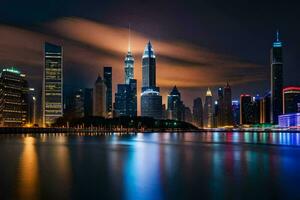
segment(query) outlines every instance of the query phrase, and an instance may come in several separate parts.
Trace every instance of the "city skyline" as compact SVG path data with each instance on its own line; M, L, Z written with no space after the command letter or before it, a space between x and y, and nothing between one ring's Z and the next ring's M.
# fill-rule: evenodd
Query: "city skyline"
M232 95L234 99L239 99L239 94L246 91L253 95L266 93L269 87L269 63L263 66L259 65L236 62L236 58L219 58L218 54L203 52L196 48L185 48L184 45L177 47L183 52L182 56L178 55L171 55L174 44L154 40L153 43L157 49L157 53L159 57L157 69L157 81L161 88L161 93L163 97L163 103L166 103L166 97L169 90L175 85L181 88L184 100L189 107L192 107L192 102L195 97L201 95L204 99L205 90L208 85L214 90L228 81L232 85L233 91ZM113 94L116 89L116 83L121 81L124 76L122 59L128 47L128 28L117 28L117 34L111 36L116 36L120 45L117 49L112 49L103 43L104 41L95 40L94 52L82 47L79 39L75 44L69 42L69 39L64 39L63 44L65 48L65 70L68 75L65 80L66 85L72 87L92 87L92 83L89 77L91 73L98 73L102 71L102 66L107 65L111 65L115 71L120 71L120 73L116 73L113 82ZM27 33L24 38L35 41L35 46L33 47L22 44L20 48L33 49L33 58L31 51L27 51L31 58L26 61L22 54L16 53L17 59L7 55L3 63L10 66L15 65L28 74L33 87L39 89L40 74L43 72L40 68L41 60L38 56L40 49L39 45L45 37L38 34L37 39L31 37L32 32ZM141 85L141 63L140 57L144 47L139 43L144 43L150 39L132 30L132 54L136 59L135 74L138 78L138 85ZM99 39L103 30L105 34L111 33L110 26L106 26L85 20L79 19L66 19L56 24L66 24L71 30L82 23L93 31L95 27L101 28L92 34L99 33L96 39ZM192 67L197 65L202 58L195 61L194 58L184 58L187 52L195 54L195 57L208 57L209 61L202 67ZM269 53L270 46L275 39L275 30L269 34L270 41L269 47L264 49L265 56L266 61ZM284 79L288 81L285 85L296 85L296 78ZM102 59L103 53L101 50L103 46L105 50L111 54ZM290 75L289 65L285 63L285 76ZM73 56L78 54L82 58L81 63ZM55 37L51 38L46 38L56 43L60 43ZM82 81L82 85L73 81L80 77ZM21 37L18 34L19 28L12 34ZM285 53L285 60L288 64L290 61ZM187 76L191 77L190 81L185 80ZM216 65L225 65L222 69ZM10 28L7 28L6 32L10 33ZM216 69L221 71L215 74ZM175 71L181 72L176 75ZM281 31L283 36L285 31ZM192 77L191 74L197 74ZM105 30L105 26L109 31ZM117 38L121 37L121 41ZM8 47L8 51L12 50ZM138 94L140 89L138 86ZM221 72L225 74L220 75Z
M43 114L42 119L43 126L48 126L54 123L57 118L64 116L64 109L68 112L68 116L72 118L72 113L77 116L84 116L84 97L81 89L76 95L70 98L70 94L64 95L65 91L63 71L63 47L45 42L44 49L44 57L45 61L44 70L42 105ZM156 57L153 46L149 40L145 46L142 58L142 62L141 111L140 117L152 117L156 119L174 119L188 122L192 122L193 118L190 106L186 106L182 100L175 84L172 92L168 96L168 105L166 112L166 105L162 103L159 85L156 84ZM240 111L240 125L269 124L269 123L278 124L278 116L283 114L282 110L284 106L282 93L283 87L283 66L282 43L279 38L279 31L277 31L275 40L271 49L271 80L270 85L271 96L270 107L267 106L265 97L261 98L258 94L254 96L241 94L240 99L241 108ZM118 91L115 95L114 107L117 112L114 114L112 108L112 85L113 75L112 67L108 66L103 66L103 80L99 73L93 89L93 116L100 116L110 118L120 116L136 116L133 111L137 109L136 99L139 95L136 94L137 85L132 72L128 74L128 53L131 54L131 39L129 35L128 52L126 56L124 69L125 73L124 81L130 80L128 84L118 84ZM218 98L214 99L210 89L207 90L203 110L204 127L210 128L226 126L230 128L233 124L232 92L228 80L226 86L218 88L217 92ZM172 96L175 90L179 95L179 102L174 104L174 108L170 107L172 101L169 97ZM296 99L290 103L297 112L298 103ZM247 105L244 105L242 98L248 96ZM265 117L267 113L270 113L271 118L269 122ZM178 114L169 117L169 111ZM129 67L133 69L133 63L129 63ZM277 109L276 114L272 109Z

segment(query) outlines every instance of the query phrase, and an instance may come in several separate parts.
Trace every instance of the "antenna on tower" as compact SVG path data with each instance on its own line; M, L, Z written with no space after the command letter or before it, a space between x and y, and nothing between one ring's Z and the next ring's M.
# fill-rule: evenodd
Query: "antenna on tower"
M277 28L276 37L276 41L279 42L279 30Z
M131 52L131 28L129 23L128 32L129 32L128 35L129 33L128 38L128 52Z

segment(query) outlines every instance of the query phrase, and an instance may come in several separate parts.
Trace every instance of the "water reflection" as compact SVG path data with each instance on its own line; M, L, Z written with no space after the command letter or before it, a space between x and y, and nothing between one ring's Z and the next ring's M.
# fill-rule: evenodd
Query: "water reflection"
M134 151L130 151L127 159L125 165L123 173L125 177L124 176L125 198L128 199L158 199L158 200L162 198L161 194L160 169L159 150L159 146L153 143L136 142L132 145L134 145ZM137 135L138 140L143 141L147 141L148 137L152 141L158 140L159 136L158 132L150 135L140 134Z
M35 145L35 138L31 137L26 137L25 136L23 145L24 143L23 151L20 158L20 166L18 167L19 171L19 175L17 183L18 183L18 198L21 199L39 199L38 195L39 187L39 174L38 170L39 170L37 155Z
M34 137L0 136L0 165L9 170L0 169L0 199L2 188L6 189L4 196L8 199L16 198L21 199L72 199L76 198L87 199L217 199L276 199L287 197L300 198L298 192L300 176L298 172L300 168L300 140L299 133L293 133L227 132L214 132L212 133L154 133L126 135L112 134L92 136L83 134L73 136L60 134L50 135L35 135ZM15 180L12 187L2 187ZM17 163L18 167L7 163ZM5 155L10 151L13 156Z

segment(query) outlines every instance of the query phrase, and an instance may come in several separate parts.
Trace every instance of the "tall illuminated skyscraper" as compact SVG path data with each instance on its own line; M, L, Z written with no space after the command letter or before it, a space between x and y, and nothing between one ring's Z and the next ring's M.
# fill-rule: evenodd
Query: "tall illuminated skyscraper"
M129 35L128 46L128 50L127 54L125 58L125 67L124 65L125 71L125 76L124 81L125 79L125 84L129 84L130 83L130 79L134 79L134 60L133 56L131 52L131 41L130 28L129 30Z
M44 63L43 86L43 126L49 126L54 123L56 119L63 116L63 50L61 46L53 45L55 44L45 43L44 48Z
M112 67L108 66L105 66L103 69L103 76L106 87L106 107L107 117L110 118L111 118L113 114L112 113Z
M141 115L144 116L151 117L159 119L162 117L162 97L160 96L159 87L156 87L156 60L153 48L151 42L149 41L145 48L144 53L142 57L142 84L141 105Z
M155 88L156 86L156 58L154 52L154 50L150 41L149 41L144 50L144 53L142 57L142 87L145 88Z
M25 125L28 121L28 85L24 75L14 68L6 68L1 71L0 76L0 127L16 127Z
M279 33L277 30L276 40L273 44L273 46L271 50L271 123L276 124L278 124L278 116L282 114L283 110L282 105L282 99L283 79L283 64L282 47L282 43L279 39Z
M206 95L204 107L204 116L203 120L204 124L204 127L208 128L212 128L213 126L213 102L212 93L210 89L208 88Z

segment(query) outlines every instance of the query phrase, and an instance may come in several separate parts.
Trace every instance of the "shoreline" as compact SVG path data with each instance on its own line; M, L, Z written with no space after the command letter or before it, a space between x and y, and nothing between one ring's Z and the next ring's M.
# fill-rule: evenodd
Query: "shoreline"
M155 132L159 133L163 133L170 132L168 133L177 132L181 132L179 133L188 132L198 133L211 132L225 132L223 133L232 132L245 132L256 133L254 132L261 133L300 133L300 130L287 130L273 129L275 130L269 129L214 129L200 129L196 130L180 129L149 129L145 130L141 129L137 130L138 129L118 129L114 130L110 129L92 128L94 129L88 128L54 128L56 127L50 128L45 128L17 127L0 127L0 135L11 134L47 134L64 133L73 134L84 133L82 134L89 133L97 133L101 134L112 133L120 133L124 134L141 133L151 133Z

